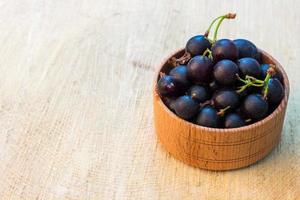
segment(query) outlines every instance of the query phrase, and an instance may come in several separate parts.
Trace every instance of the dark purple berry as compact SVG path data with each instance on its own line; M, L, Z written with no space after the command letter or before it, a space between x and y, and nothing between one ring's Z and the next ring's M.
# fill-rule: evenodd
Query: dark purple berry
M224 109L228 107L230 107L230 109L234 109L238 107L239 103L239 97L235 90L229 89L223 89L218 91L213 95L213 102L214 106L218 109Z
M271 114L278 106L278 104L275 105L274 103L273 105L271 104L269 105L268 114Z
M188 88L190 84L189 80L188 79L187 73L187 69L185 65L181 65L177 66L170 71L169 75L173 77L176 81L180 82L180 83L184 88Z
M261 70L261 78L264 79L266 77L268 69L270 68L270 65L268 64L263 64L260 66ZM276 72L272 77L277 78L282 84L283 82L283 77L281 73L277 71Z
M245 99L242 105L242 110L245 115L250 118L255 120L259 120L265 117L268 111L268 104L261 94L249 94Z
M214 67L214 71L213 73L216 80L220 83L224 85L232 85L236 83L237 77L236 75L238 74L239 70L238 66L233 62L230 60L220 60Z
M261 72L260 68L260 64L255 59L248 57L247 58L243 58L239 59L238 64L238 66L242 76L245 77L247 75L257 78L260 78Z
M205 36L201 35L197 35L189 39L186 45L186 51L192 55L192 56L201 55L203 54L206 49L210 49L211 48L211 44L207 38Z
M205 56L195 56L188 62L187 67L188 75L189 79L198 84L199 83L208 83L211 79L213 67L213 65L212 60Z
M260 58L259 57L259 53L256 46L251 42L245 39L235 39L237 40L233 40L233 42L237 48L238 50L238 58L250 57L256 59Z
M159 92L161 95L170 96L179 96L182 92L182 86L172 77L167 75L163 75L159 80L157 84L157 88Z
M235 128L240 127L245 125L245 121L241 116L236 113L230 113L226 115L225 120L225 128Z
M175 112L179 117L187 120L192 118L197 114L199 106L197 102L193 100L190 96L184 95L186 96L182 96L178 98L177 98L174 104L174 108Z
M202 86L196 85L195 85L191 87L188 92L188 95L192 97L192 99L193 99L199 103L202 103L209 99L210 96L206 88Z
M216 110L210 106L205 106L205 107L201 109L197 117L196 122L197 124L202 126L215 128L219 127L220 121L220 119Z
M268 83L268 87L267 100L270 104L276 104L280 103L280 102L284 96L284 89L282 85L278 79L274 78L270 78Z
M165 104L170 110L174 111L174 108L175 102L177 98L175 97L162 96L162 99Z
M227 39L222 39L215 42L212 47L212 53L214 61L215 62L217 62L223 59L227 59L232 60L234 61L238 59L238 50L234 43L231 40Z

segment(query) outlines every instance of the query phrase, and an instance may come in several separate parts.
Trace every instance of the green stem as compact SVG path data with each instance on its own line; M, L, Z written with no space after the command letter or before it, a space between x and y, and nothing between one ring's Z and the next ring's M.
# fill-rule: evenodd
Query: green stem
M212 51L208 48L207 48L202 55L205 56L207 56L208 58L212 59ZM208 53L208 56L207 55Z
M211 23L205 34L205 35L207 38L209 34L212 27L216 21L225 16L223 15L224 16L220 16L214 19Z
M220 109L220 110L217 114L222 117L224 116L226 111L231 108L229 107L231 106L228 106L223 109Z
M263 87L265 83L265 81L260 80L248 75L245 76L245 80L239 77L238 73L236 76L237 76L238 80L244 83L245 85L242 86L238 88L237 93L241 93L249 87L253 86L258 87Z
M271 65L270 63L270 66L267 72L267 74L264 80L263 92L263 96L266 100L268 93L269 81L272 76L276 74L275 65Z
M263 84L264 82L264 80L261 80L251 76L247 75L246 74L246 78L245 76L246 80L248 80L254 83Z
M268 73L267 74L264 81L263 90L263 97L266 98L268 93L268 84L271 77L271 75L272 74Z
M248 75L247 74L245 78L250 80L256 83L264 84L263 83L265 82L262 80L260 80L254 77Z
M223 21L226 17L227 16L222 16L219 21L217 25L216 26L215 33L214 31L213 43L215 43L217 39L217 34L220 26Z
M262 87L264 85L262 84L257 84L253 83L252 86L258 87Z
M252 86L253 83L252 82L248 82L247 84L240 87L239 88L236 92L239 94L246 90L248 87Z
M220 25L224 19L233 19L237 16L236 15L235 13L227 13L227 14L220 16L214 19L209 26L209 27L205 33L204 36L213 44L216 40L217 33L220 26ZM215 30L214 35L214 39L212 40L209 39L208 36L211 30L211 29L213 26L218 20L218 23Z
M247 82L247 81L243 79L238 75L240 74L236 74L236 75L238 79L238 80L246 84Z

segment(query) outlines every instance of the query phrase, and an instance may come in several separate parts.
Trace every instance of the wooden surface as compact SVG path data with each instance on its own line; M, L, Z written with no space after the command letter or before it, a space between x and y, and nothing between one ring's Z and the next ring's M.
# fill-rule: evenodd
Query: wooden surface
M182 1L166 0L155 1L127 0L65 0L41 1L27 0L0 0L0 131L0 199L141 199L265 199L300 199L300 85L300 25L300 2L295 0L286 1L260 0L243 1L193 0ZM156 65L171 52L184 45L186 40L195 33L203 33L212 17L235 10L238 14L236 20L224 22L220 36L232 38L239 37L248 38L275 57L285 68L290 78L291 90L283 136L279 146L267 158L255 165L241 170L225 172L210 172L190 167L170 157L157 141L153 128L152 95L152 82Z
M178 59L184 55L185 49L183 48L163 60L156 73L153 89L154 125L158 140L162 145L171 155L187 164L203 169L214 170L229 170L246 167L265 157L277 146L280 140L288 101L289 91L289 84L287 75L278 61L265 52L261 52L261 59L262 63L267 63L275 65L278 72L282 74L283 78L283 82L285 89L285 96L277 108L270 115L256 123L243 127L231 129L222 129L199 126L181 119L165 105L158 91L156 82L162 73L167 74L174 66L170 64L170 59L174 57Z

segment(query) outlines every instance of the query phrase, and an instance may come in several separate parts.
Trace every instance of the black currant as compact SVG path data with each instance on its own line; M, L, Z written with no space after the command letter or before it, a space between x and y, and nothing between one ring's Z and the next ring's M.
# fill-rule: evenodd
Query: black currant
M209 99L210 96L207 89L205 87L197 85L195 85L191 87L188 92L188 95L192 97L192 99L193 99L199 103L202 103Z
M174 111L175 102L177 98L178 97L174 97L162 96L162 99L165 104L170 110Z
M283 86L277 78L270 78L268 82L267 100L270 104L276 104L280 103L280 102L284 96L284 90Z
M219 127L220 123L220 118L216 110L210 106L205 106L205 107L201 109L197 117L196 122L199 125L209 127L215 128Z
M218 109L224 109L228 107L231 109L234 109L238 107L239 105L239 97L235 90L229 89L223 89L221 90L220 90L215 93L214 94L212 98L213 102L213 105Z
M259 53L257 47L251 42L245 39L235 39L237 40L233 40L233 42L237 48L238 50L238 58L250 57L256 59L260 58L259 57Z
M238 50L234 43L231 40L227 39L220 39L222 40L217 40L212 46L212 53L214 62L217 62L223 59L227 59L232 60L234 61L238 59Z
M189 39L187 43L185 48L187 52L191 54L192 56L201 55L203 54L206 49L210 49L211 48L211 44L207 38L205 36L201 35L197 35Z
M242 58L238 60L238 66L242 76L245 77L246 75L251 76L256 78L260 78L261 73L260 64L253 58L248 57L246 58Z
M169 74L171 76L177 81L180 82L180 83L185 89L189 87L190 83L188 79L187 72L187 67L184 65L180 65L178 66L177 66L170 71Z
M235 76L239 73L239 69L238 67L235 63L230 60L220 60L214 67L214 71L213 73L216 80L220 83L224 85L231 85L235 84L236 80L237 80L237 76Z
M162 75L157 84L157 88L159 92L161 95L172 96L179 96L182 92L182 87L179 82L177 82L173 77L166 75Z
M212 60L205 56L195 56L188 62L187 66L187 70L189 79L198 84L209 83L209 82L211 79L213 69L213 65Z
M245 121L239 114L235 113L230 113L225 116L225 128L235 128L243 126L246 124Z
M199 106L197 102L190 97L190 96L185 95L177 98L174 104L174 108L175 112L179 117L187 120L192 118L197 114Z
M258 120L259 120L265 117L268 111L268 104L266 100L264 99L262 95L258 94L249 94L245 99L242 104L242 110L245 115L251 119Z

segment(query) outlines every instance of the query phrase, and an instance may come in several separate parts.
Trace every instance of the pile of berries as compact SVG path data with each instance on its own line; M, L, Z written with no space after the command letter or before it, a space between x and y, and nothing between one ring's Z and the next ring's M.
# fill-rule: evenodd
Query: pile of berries
M189 39L186 44L184 56L177 58L173 57L168 61L172 68L166 73L161 72L160 77L157 83L157 89L164 103L179 117L186 120L202 126L217 128L234 128L244 126L260 120L264 118L276 109L284 96L283 77L273 64L261 63L260 53L256 46L251 42L245 39L238 39L234 40L224 39L217 40L217 35L220 25L224 19L235 19L235 14L230 13L214 19L204 35L197 35ZM212 40L208 38L211 29L216 22L214 35Z

